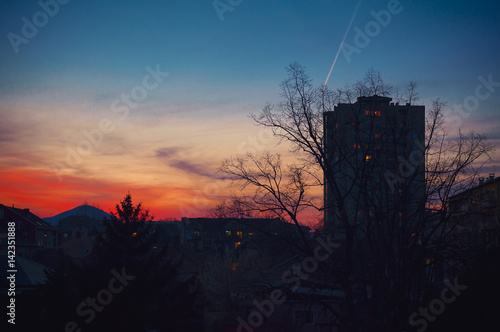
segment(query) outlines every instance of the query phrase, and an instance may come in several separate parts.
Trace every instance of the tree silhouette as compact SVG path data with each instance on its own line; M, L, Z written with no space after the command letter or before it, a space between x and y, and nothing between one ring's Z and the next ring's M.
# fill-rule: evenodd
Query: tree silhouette
M111 330L128 331L145 331L150 328L160 331L171 331L200 330L202 323L201 316L196 309L198 294L197 279L193 276L188 278L181 276L179 272L182 262L180 255L174 252L168 244L159 242L157 228L149 211L143 208L141 203L134 206L130 192L116 207L107 223L106 232L97 238L91 256L80 266L69 260L63 272L57 271L49 274L49 282L47 289L60 299L60 295L63 289L68 291L65 306L73 310L73 317L68 319L84 331L107 331ZM50 323L54 324L54 319L50 318Z
M444 103L437 99L426 113L425 128L420 128L418 136L426 137L419 141L418 160L409 159L416 154L411 144L404 143L404 137L390 121L377 133L374 128L374 115L354 106L358 97L382 98L392 93L392 86L385 83L377 71L370 69L364 78L337 90L316 88L301 65L294 63L287 68L288 76L281 84L282 101L278 105L267 104L259 114L251 116L257 124L270 129L281 140L290 143L297 158L296 170L306 170L309 178L301 177L299 182L281 181L280 169L259 167L260 160L243 156L226 159L222 164L221 171L230 178L255 189L255 195L249 198L240 193L233 199L245 203L255 211L271 209L277 214L286 213L289 207L306 208L312 201L304 200L304 189L319 184L327 183L332 200L316 208L335 210L335 223L325 232L340 239L342 245L322 271L329 274L330 286L343 291L346 297L338 308L330 308L333 322L347 331L370 331L375 330L398 331L407 328L409 317L413 310L434 294L443 282L443 275L454 276L456 265L464 266L464 251L459 251L451 236L454 225L451 221L448 207L450 197L473 186L480 171L480 160L489 160L492 148L486 137L474 132L451 134L444 125ZM353 136L364 144L347 145L344 137L327 126L326 114L336 117L335 105L352 105L352 120L338 125L352 127ZM419 98L415 83L411 82L403 95L398 94L398 99L409 105ZM382 158L356 158L375 150L384 151L384 155L391 155L394 162L388 163ZM407 169L402 164L415 161L415 166ZM401 120L406 121L407 111L402 109ZM365 127L356 125L364 121Z

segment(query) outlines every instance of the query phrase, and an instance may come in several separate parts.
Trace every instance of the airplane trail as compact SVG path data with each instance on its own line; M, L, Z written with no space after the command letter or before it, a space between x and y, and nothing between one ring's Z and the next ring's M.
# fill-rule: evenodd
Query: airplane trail
M338 58L340 52L342 48L346 38L349 32L360 5L362 1L363 0L359 0L349 24L338 50L330 70L326 79L322 90L323 93L325 89L328 81Z

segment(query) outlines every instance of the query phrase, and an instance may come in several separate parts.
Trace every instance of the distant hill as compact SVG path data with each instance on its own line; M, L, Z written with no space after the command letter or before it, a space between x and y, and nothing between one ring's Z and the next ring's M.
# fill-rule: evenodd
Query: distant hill
M51 217L43 218L44 220L53 225L58 225L59 221L66 218L73 216L87 216L99 220L106 218L110 218L111 215L100 209L89 205L82 205L67 211L61 213Z

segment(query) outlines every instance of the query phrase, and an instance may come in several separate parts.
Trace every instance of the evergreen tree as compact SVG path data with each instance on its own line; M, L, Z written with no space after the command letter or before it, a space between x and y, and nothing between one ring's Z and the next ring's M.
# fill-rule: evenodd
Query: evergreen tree
M106 232L97 238L91 256L80 266L73 263L67 264L65 274L57 271L49 275L49 282L47 289L53 291L52 298L61 300L61 289L67 290L63 311L69 306L73 311L73 318L67 319L79 326L73 330L65 326L66 331L102 331L145 331L149 329L161 331L202 331L202 318L196 309L198 294L197 280L195 276L183 280L178 273L182 263L181 258L168 244L159 242L157 228L149 211L143 208L141 202L134 207L130 193L115 207L112 218L107 221ZM53 317L47 321L53 322ZM74 303L72 308L69 303Z

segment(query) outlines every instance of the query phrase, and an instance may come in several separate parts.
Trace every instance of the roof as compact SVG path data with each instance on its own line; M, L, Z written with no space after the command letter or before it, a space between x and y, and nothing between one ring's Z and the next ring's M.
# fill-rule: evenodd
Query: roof
M40 264L28 259L16 255L15 259L16 281L16 285L20 287L33 286L47 283L46 277L45 270L48 269L45 265ZM1 266L0 274L1 278L0 285L4 287L8 285L9 281L6 277L10 274L9 271L7 255L3 254L5 255L0 255L0 268Z
M285 223L278 218L182 218L191 228L195 225L199 225L203 231L208 231L217 232L224 231L228 228L233 230L235 226L242 225L248 227L249 229L253 229L261 231L268 230L279 231L294 230L296 225ZM311 230L306 226L301 226L305 229ZM190 224L194 222L194 225Z
M459 198L469 192L473 192L478 190L482 188L490 185L493 183L499 183L500 181L500 177L496 177L491 180L486 180L482 183L468 189L462 191L450 197L450 199L454 199Z
M39 227L50 229L55 231L57 229L56 228L45 221L31 212L27 209L22 209L11 207L1 204L0 205L0 206L4 207L7 210L11 212L21 218L25 221L29 222Z
M375 95L371 96L362 96L357 98L357 102L364 101L369 101L388 102L392 101L392 98L382 96Z

